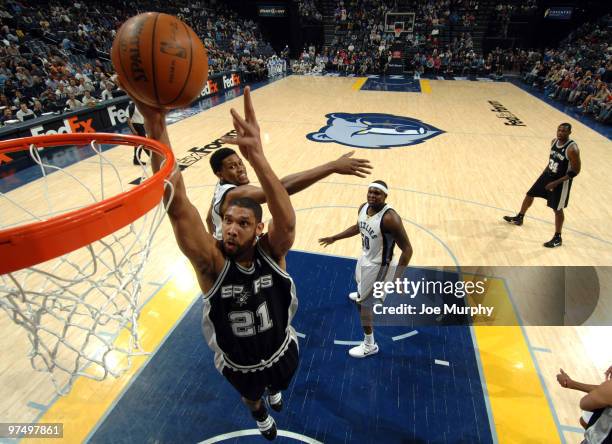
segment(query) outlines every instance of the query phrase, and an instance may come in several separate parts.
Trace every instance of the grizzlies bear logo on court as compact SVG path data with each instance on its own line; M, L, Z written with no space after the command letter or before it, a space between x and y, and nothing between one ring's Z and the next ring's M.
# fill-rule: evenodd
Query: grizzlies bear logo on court
M445 132L416 119L388 114L370 113L362 114L340 113L332 113L325 116L328 118L327 125L317 132L309 133L306 137L310 140L318 142L334 142L352 147L380 149L418 144Z

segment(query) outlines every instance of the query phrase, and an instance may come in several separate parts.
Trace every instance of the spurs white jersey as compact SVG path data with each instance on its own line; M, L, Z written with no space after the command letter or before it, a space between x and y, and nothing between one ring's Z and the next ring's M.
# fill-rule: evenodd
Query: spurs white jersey
M213 236L218 240L222 240L222 217L220 214L221 206L227 193L232 189L236 187L236 185L228 183L222 183L220 180L216 185L212 202L212 219L214 227L214 231Z
M395 244L392 234L382 232L382 222L384 214L393 208L387 204L379 211L372 216L368 216L367 212L369 205L366 203L360 207L358 218L358 225L362 239L362 258L372 264L388 265L391 261L393 250Z

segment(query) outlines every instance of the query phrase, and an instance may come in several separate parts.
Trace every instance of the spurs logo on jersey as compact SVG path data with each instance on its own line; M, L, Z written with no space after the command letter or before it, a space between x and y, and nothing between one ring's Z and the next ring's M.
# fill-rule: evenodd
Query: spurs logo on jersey
M251 268L246 269L228 258L214 285L204 297L203 331L209 345L215 353L215 364L220 373L226 367L245 373L264 369L280 359L288 348L292 340L297 341L296 334L290 324L297 307L297 301L293 279L257 244Z
M379 211L369 217L367 213L369 205L367 203L362 205L358 217L358 225L362 239L362 255L368 263L386 265L391 261L394 244L394 240L392 234L382 232L382 221L386 212L393 208L387 204Z
M269 288L273 286L273 280L272 275L268 274L253 281L253 284L251 288L247 288L243 285L228 285L221 287L221 298L234 298L237 304L241 306L247 303L250 296L254 294L257 295L261 289Z
M222 240L222 225L221 206L224 200L227 193L232 189L236 187L236 185L227 183L222 183L220 180L216 185L212 202L212 218L214 229L213 237L218 240Z
M575 142L573 140L569 140L564 144L560 148L557 144L559 140L555 139L552 144L549 158L548 173L554 176L560 177L564 176L567 172L569 168L569 158L567 155L567 150L570 145Z

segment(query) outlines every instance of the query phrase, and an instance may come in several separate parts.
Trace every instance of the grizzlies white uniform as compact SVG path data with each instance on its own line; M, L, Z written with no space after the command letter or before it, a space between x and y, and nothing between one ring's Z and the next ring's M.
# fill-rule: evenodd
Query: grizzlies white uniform
M358 225L362 240L362 254L357 263L355 274L355 278L357 283L358 302L365 300L371 295L372 289L375 281L384 281L393 277L393 273L389 272L394 247L395 243L392 234L382 232L382 221L384 216L387 211L392 210L391 206L387 204L378 212L372 216L368 216L367 211L369 206L366 202L360 208L358 216Z
M227 193L232 189L236 187L236 185L219 181L216 186L214 192L212 203L212 218L214 229L213 237L218 240L222 240L222 216L220 215L221 205L223 202Z

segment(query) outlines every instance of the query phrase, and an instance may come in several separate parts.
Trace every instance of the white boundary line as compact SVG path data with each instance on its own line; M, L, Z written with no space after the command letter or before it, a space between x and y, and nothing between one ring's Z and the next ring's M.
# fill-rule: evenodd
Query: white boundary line
M259 436L261 432L257 429L245 429L216 436L205 440L198 443L199 444L211 444L223 441L234 438L245 436ZM309 444L323 444L323 443L312 438L296 433L289 431L282 430L278 430L276 435L295 439L296 440Z

